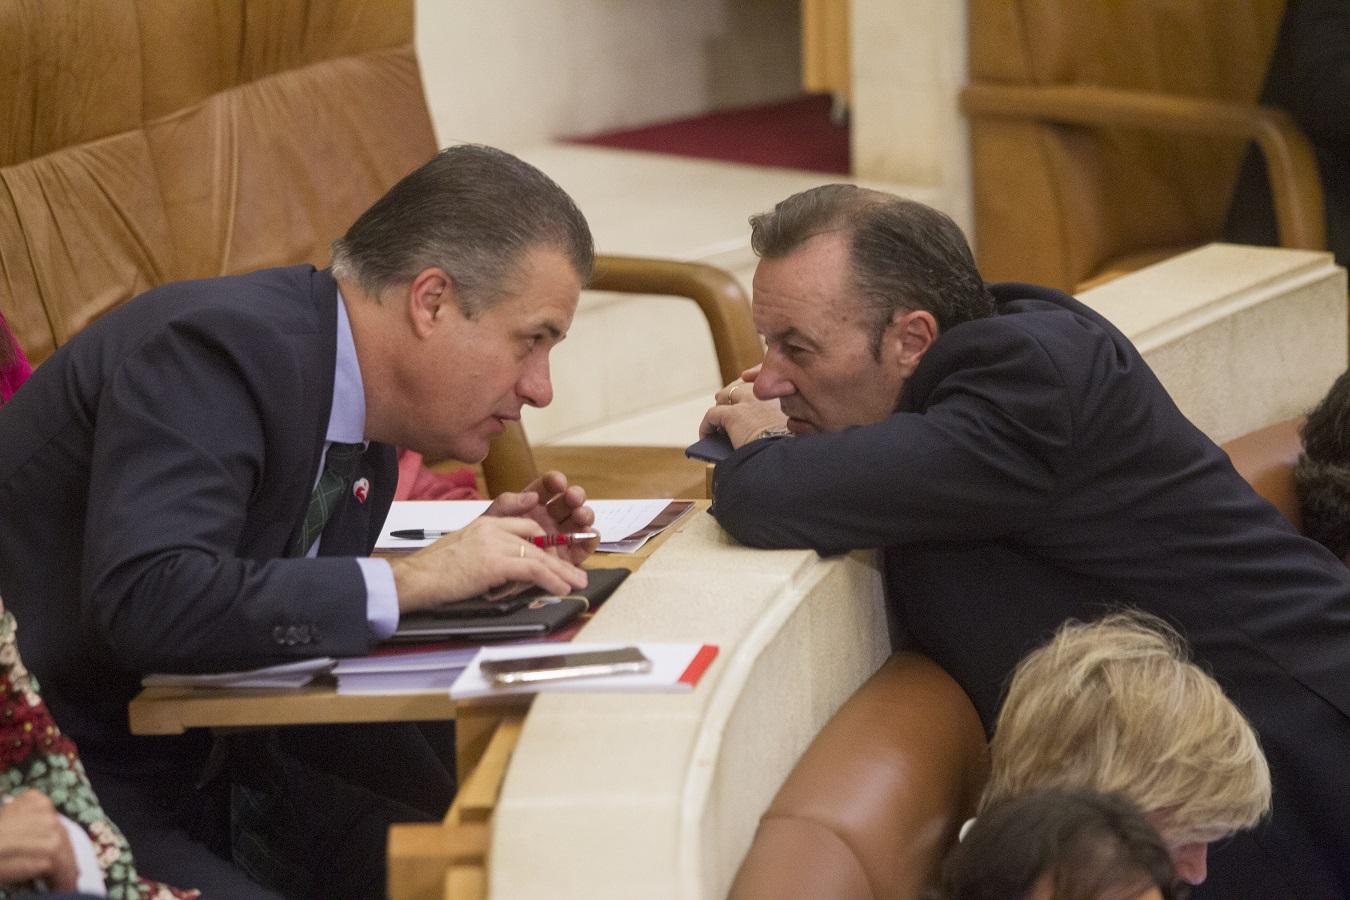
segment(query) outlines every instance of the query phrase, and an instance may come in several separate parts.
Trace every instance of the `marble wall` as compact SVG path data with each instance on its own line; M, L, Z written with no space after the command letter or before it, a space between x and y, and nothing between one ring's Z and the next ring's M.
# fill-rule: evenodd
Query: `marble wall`
M417 0L417 49L431 113L441 144L470 140L518 149L551 139L655 122L794 96L799 90L798 0L448 0Z

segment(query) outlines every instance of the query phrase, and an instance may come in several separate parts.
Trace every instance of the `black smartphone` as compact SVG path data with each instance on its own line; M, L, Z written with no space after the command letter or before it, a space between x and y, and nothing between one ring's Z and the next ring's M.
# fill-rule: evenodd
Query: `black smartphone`
M524 658L486 660L480 663L480 671L489 684L502 686L605 675L643 673L651 670L651 662L637 647L629 646L601 651L583 651Z

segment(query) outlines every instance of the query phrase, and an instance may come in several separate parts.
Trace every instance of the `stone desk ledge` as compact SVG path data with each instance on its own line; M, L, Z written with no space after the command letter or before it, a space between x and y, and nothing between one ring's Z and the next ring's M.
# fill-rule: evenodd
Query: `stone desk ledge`
M879 575L871 553L823 559L811 551L760 551L737 546L706 512L700 512L634 575L584 629L580 641L698 641L720 645L719 655L693 692L686 694L541 694L528 715L496 808L488 878L493 899L724 898L752 838L759 818L795 761L826 720L891 653Z

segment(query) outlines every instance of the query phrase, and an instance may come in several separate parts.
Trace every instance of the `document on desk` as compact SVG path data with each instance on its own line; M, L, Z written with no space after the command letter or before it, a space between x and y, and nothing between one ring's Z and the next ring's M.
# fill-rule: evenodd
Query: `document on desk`
M331 672L336 680L336 689L338 694L392 694L447 690L480 649L477 645L446 648L418 648L414 649L388 648L368 656L340 659Z
M600 534L600 551L631 553L693 506L691 501L673 501L666 499L596 500L588 502L596 516L594 530ZM437 537L405 538L392 536L394 531L417 531L434 532L455 531L465 527L489 507L488 501L395 501L392 505L383 529L376 545L377 550L412 550L432 544Z
M450 687L450 698L490 697L547 692L591 693L596 692L685 692L693 689L717 655L718 647L710 644L638 642L634 644L651 662L651 669L645 673L608 675L502 686L489 685L479 668L486 659L516 659L558 654L560 650L558 643L521 644L499 647L484 647ZM586 643L570 642L565 649L567 653L610 650L626 646L622 643Z
M147 687L193 687L286 689L303 687L317 676L328 673L336 663L336 659L329 657L318 657L248 670L218 673L196 674L150 674L142 677L142 686Z

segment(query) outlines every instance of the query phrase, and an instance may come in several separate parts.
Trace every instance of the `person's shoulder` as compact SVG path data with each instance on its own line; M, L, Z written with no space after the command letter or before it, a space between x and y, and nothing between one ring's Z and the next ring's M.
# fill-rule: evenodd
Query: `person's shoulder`
M1030 352L1044 353L1050 356L1079 355L1087 350L1109 347L1115 351L1133 352L1130 343L1108 320L1072 296L1055 289L1020 283L990 284L990 290L997 302L994 315L957 325L947 336L952 344L975 344L1009 353L1020 345Z

